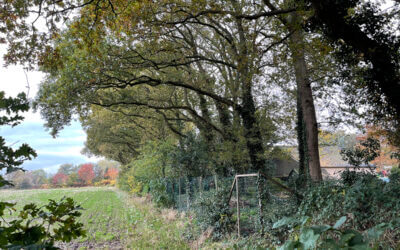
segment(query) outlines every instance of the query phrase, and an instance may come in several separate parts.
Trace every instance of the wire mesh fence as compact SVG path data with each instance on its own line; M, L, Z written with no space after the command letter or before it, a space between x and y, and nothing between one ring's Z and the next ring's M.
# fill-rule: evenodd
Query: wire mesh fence
M204 195L207 196L211 192L215 191L219 188L223 188L227 186L227 184L231 183L235 176L229 177L207 176L205 177L185 177L173 179L169 179L167 182L167 192L171 195L173 200L175 204L175 208L180 211L186 211L191 209L196 200Z
M211 193L217 190L223 190L226 194L227 199L226 201L232 211L232 218L235 224L235 231L240 236L247 236L256 233L262 233L266 230L265 228L268 223L263 223L268 220L275 221L274 214L281 214L281 210L286 208L293 202L292 195L288 192L284 190L275 183L267 180L261 177L263 182L260 188L260 193L258 187L260 178L258 174L246 174L226 177L216 176L194 177L186 177L171 179L168 180L166 186L168 192L173 200L175 208L180 211L186 211L195 209L196 201L202 198L211 197Z
M237 175L236 177L237 187L236 185L235 196L230 200L237 205L233 207L236 217L236 221L237 231L239 236L246 236L254 233L260 230L259 215L260 210L259 205L259 197L258 193L257 184L258 174L249 174L245 175Z

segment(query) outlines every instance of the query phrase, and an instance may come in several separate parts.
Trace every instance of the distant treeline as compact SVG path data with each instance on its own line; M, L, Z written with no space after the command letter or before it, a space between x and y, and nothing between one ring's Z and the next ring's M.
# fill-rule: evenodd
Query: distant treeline
M27 189L40 188L67 187L72 187L96 185L115 185L119 170L119 165L117 162L105 160L101 160L96 163L86 163L78 165L69 164L69 163L60 165L56 174L48 174L45 170L41 169L32 171L24 171L18 170L6 175L6 179L12 182L14 186L6 186L5 188Z

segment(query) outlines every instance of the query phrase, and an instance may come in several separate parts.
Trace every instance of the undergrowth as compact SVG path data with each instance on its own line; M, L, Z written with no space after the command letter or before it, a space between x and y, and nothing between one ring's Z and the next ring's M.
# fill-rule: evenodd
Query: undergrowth
M265 235L255 234L245 238L237 238L234 233L228 234L218 242L209 242L204 245L205 248L226 248L249 249L269 248L292 249L310 249L314 248L323 249L367 249L373 247L377 249L399 249L400 245L400 194L400 174L394 170L388 183L381 180L371 173L360 173L345 171L339 180L329 180L307 187L302 191L304 198L299 204L293 199L279 199L275 194L276 200L271 200L265 209L264 217Z

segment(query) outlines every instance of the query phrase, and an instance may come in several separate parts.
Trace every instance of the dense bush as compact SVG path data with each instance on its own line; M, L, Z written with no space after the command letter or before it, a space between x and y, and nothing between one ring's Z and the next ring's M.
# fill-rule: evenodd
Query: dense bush
M172 140L167 140L163 142L149 141L140 149L141 155L132 160L129 164L122 166L118 176L118 187L135 195L141 195L149 190L152 184L154 191L155 199L158 200L158 198L163 199L161 194L163 189L160 184L164 178L173 177L172 164L172 160L169 153L170 151L174 151L175 147Z
M167 183L165 179L154 179L149 182L149 192L151 195L152 201L154 202L157 207L172 207L174 204L174 200L173 196L174 195L169 192L167 192Z
M283 227L276 228L273 226L275 222L285 217L289 217L294 215L298 210L298 203L296 197L290 197L282 198L278 196L273 195L265 206L264 211L264 228L265 236L268 240L269 245L280 245L287 237L290 232L290 229L288 232L287 228L281 228Z
M371 174L359 173L360 174L352 173L350 174L346 173L341 181L327 181L319 185L311 187L306 193L305 198L299 208L299 213L303 215L312 215L314 220L323 221L330 221L347 214L352 214L352 222L354 226L360 229L364 229L368 227L372 224L376 224L393 217L400 211L400 193L397 192L400 185L394 182L385 183Z
M395 182L399 182L400 184L400 167L396 167L392 169L390 174L389 177L390 182L394 183Z
M195 221L197 225L203 231L209 228L213 228L213 235L212 235L214 239L220 239L224 235L232 231L234 225L234 221L232 216L233 212L227 201L227 195L230 191L225 188L221 188L216 191L205 192L195 200L193 207L193 211L195 215Z
M348 172L342 175L342 179L338 181L326 181L318 185L309 188L298 210L298 216L310 216L314 224L329 224L343 216L349 216L344 227L364 231L370 229L382 223L387 223L392 228L400 227L400 182L391 181L388 183L382 181L372 174ZM397 231L391 231L394 242L399 241L400 233Z
M280 249L288 250L299 249L371 249L375 249L379 246L374 244L374 248L370 248L370 245L380 237L388 226L386 223L379 224L369 230L363 234L356 230L343 228L342 225L346 222L347 218L345 215L335 222L333 226L328 224L318 225L310 225L311 218L306 216L297 219L293 218L284 218L278 221L274 224L274 228L280 228L288 225L295 229L294 235L288 240L285 243Z
M172 207L178 205L174 199L174 193L167 189L175 184L174 183L178 177L199 177L209 164L209 158L206 151L204 142L193 133L188 133L186 138L178 145L176 140L172 138L167 139L164 141L148 141L140 150L140 155L134 159L129 164L122 166L118 178L118 186L123 190L139 196L149 193L153 201L159 207ZM169 182L172 178L175 181Z
M122 165L124 166L121 166L121 169L118 176L117 180L117 184L118 188L124 191L129 192L130 190L130 186L128 180L128 175L129 167L128 169L126 165Z
M94 183L95 186L115 186L116 184L116 180L114 179L104 179L100 181Z
M144 170L137 171L137 166L129 166L123 166L119 174L118 179L118 187L123 190L135 195L140 196L145 195L149 193L153 201L157 207L173 207L175 203L174 204L174 199L173 194L167 192L167 178L160 178L156 175L151 179L141 173ZM136 163L134 161L132 164Z

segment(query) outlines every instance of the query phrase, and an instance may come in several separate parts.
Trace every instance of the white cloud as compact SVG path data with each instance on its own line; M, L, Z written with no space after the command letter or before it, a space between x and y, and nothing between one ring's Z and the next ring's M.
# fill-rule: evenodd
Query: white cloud
M4 63L3 56L5 49L4 45L0 47L0 56L1 54L0 63L1 64L0 71L0 79L2 80L2 84L0 86L0 91L6 91L7 95L14 96L21 92L29 93L28 97L33 98L36 94L39 88L39 84L44 77L44 74L38 71L25 71L22 66L18 65L11 65L7 67L3 67Z
M28 170L34 170L42 167L47 172L56 172L59 166L64 163L69 163L78 164L90 161L96 161L100 158L95 157L91 158L85 156L80 153L84 146L86 135L82 129L78 122L72 122L70 126L66 127L60 132L58 137L54 139L49 134L43 127L45 121L41 119L39 112L35 113L31 110L28 112L24 113L25 120L19 125L13 128L4 126L0 127L0 134L5 137L9 145L15 143L15 148L23 143L27 143L36 150L38 157L30 161L26 162L21 166ZM28 98L33 99L38 91L39 85L44 77L43 73L36 71L25 72L22 66L11 65L6 68L2 67L4 64L3 55L6 50L6 46L0 45L0 76L1 82L0 87L0 91L5 91L6 96L15 96L21 92L28 93Z
M56 152L55 150L48 149L42 150L37 150L37 153L42 155L59 156L73 156L71 157L78 156L82 156L82 154L80 153L83 148L84 147L79 146L76 146L72 147L65 147L61 149L62 151L58 151L59 150L58 148Z
M55 174L58 170L61 164L57 164L57 165L50 166L50 167L43 168L43 170L49 174Z
M79 136L67 137L49 138L42 138L36 139L36 143L39 144L47 144L52 143L53 145L56 141L57 144L68 143L81 143L85 141L86 139L86 135L81 135Z

